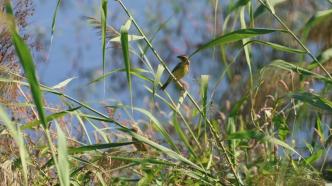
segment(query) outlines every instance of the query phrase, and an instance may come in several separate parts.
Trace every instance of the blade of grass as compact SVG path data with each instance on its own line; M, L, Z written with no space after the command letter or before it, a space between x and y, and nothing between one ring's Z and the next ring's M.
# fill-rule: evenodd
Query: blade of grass
M47 123L55 119L57 119L63 117L68 114L82 107L75 107L77 108L68 109L68 110L55 113L48 116L46 118ZM20 127L21 130L30 129L34 128L35 127L40 126L38 125L42 122L41 121L37 119L32 121L31 121L21 126Z
M83 139L83 134L85 134L88 142L90 145L93 144L93 143L90 137L89 133L87 129L86 124L80 116L80 111L78 110L77 112L76 110L73 114L76 118L83 131L82 132L82 137Z
M54 34L56 26L56 19L58 11L59 8L62 1L63 0L57 0L57 2L56 7L53 13L52 21L51 30L51 35L50 44L47 55L46 59L46 63L48 61L52 48L53 44Z
M126 70L126 68L118 68L113 70L109 72L108 72L101 76L89 82L89 85L100 81L112 75L117 72L125 72ZM153 80L146 78L147 77L140 74L143 73L147 73L148 71L144 69L140 68L132 68L130 72L131 74L136 76L144 80L146 80L152 82L153 82Z
M78 77L71 77L73 78L69 78L59 83L58 84L51 87L53 89L61 89L65 87L73 80L77 78Z
M306 41L309 33L312 28L316 25L324 21L325 19L326 21L328 17L332 16L332 9L328 9L328 10L319 11L314 14L307 22L304 26L304 27L302 31L302 37L304 41Z
M197 158L198 157L190 144L188 139L186 135L182 129L179 122L178 123L177 114L174 110L173 117L173 121L172 123L174 128L181 140L185 145L189 151L193 156L196 160Z
M234 4L230 4L230 6L228 8L229 12L228 10L227 14L228 15L234 11L246 5L247 5L248 2L250 2L250 0L239 0L233 5Z
M265 12L265 9L263 5L260 5L256 10L254 13L254 18L256 18L261 15ZM269 0L269 3L271 7L275 7L277 5L286 1L287 0Z
M200 93L202 105L203 114L206 116L207 116L207 109L208 103L207 105L207 100L208 94L207 96L208 88L209 75L201 75L200 82ZM204 139L206 144L207 142L207 125L203 117L201 116L199 120L198 129L198 136L201 136L201 131L204 131ZM202 122L204 122L204 127L202 130Z
M168 161L159 159L151 158L153 157L149 158L135 158L129 157L117 156L113 156L112 159L117 160L119 160L131 162L141 164L147 164L147 163L160 165L175 166L178 164Z
M76 147L69 147L68 152L69 150L69 154L74 154L83 153L91 151L106 149L108 149L112 148L125 146L130 145L136 143L134 142L122 142L120 143L115 143L97 144L84 146Z
M61 129L58 124L56 125L58 137L58 155L59 169L58 176L60 177L60 181L61 185L65 186L69 186L70 184L70 169L68 160L68 156L67 141L65 135Z
M247 29L242 29L234 31L230 33L228 33L222 36L220 36L204 44L194 51L190 56L191 57L200 51L219 45L223 45L239 41L246 38L256 37L256 36L268 34L275 32L283 32L283 30L277 29L273 29L253 28L249 28Z
M330 49L327 49L321 53L319 54L317 58L320 63L323 64L327 62L331 59L332 59L332 48L328 48ZM309 65L308 65L307 69L310 70L310 71L319 66L319 64L318 64L314 61Z
M103 75L105 74L106 62L106 40L107 32L106 34L107 29L107 25L108 9L108 0L101 0L101 7L100 11L101 15L101 21L102 38L102 63ZM104 93L105 95L106 87L106 82L104 79Z
M304 68L282 60L275 60L269 65L271 66L279 68L286 70L288 70L297 73L301 75L308 76L313 76L315 78L331 84L332 82L332 80L324 76L308 70Z
M253 73L252 69L251 54L251 50L250 46L244 45L243 50L244 48L245 57L249 72L250 86L250 93L252 89L251 88L253 85ZM241 29L247 29L247 27L245 21L245 14L244 16L245 11L245 7L241 7L240 12L240 19ZM249 41L250 41L249 38L243 38L242 41L243 45L244 44Z
M305 158L306 162L308 162L308 163L312 164L323 156L325 150L323 149L319 149L318 151L312 154L308 157Z
M303 101L304 102L321 109L324 110L331 112L332 112L332 102L325 98L319 95L313 93L305 92L298 92L296 93L291 93L289 96L297 100Z
M137 35L127 35L128 41L128 42L133 41L141 40L145 38L144 37ZM109 40L111 42L117 42L121 43L121 36L116 36L118 37L115 37Z
M39 86L39 81L38 81L32 56L28 47L18 33L15 26L15 22L13 18L13 25L11 29L11 33L12 39L15 49L16 52L20 62L24 70L25 76L29 82L30 88L32 94L33 100L37 108L39 117L44 128L46 128L47 124L42 102L43 98L42 93ZM14 16L13 15L9 13L13 11L12 10L8 10L7 14ZM7 4L7 8L11 9L11 5Z
M57 3L56 7L54 11L52 19L51 34L51 46L52 44L53 37L55 30L56 23L56 19L58 11L58 10L62 1L63 0L58 0Z
M0 106L0 119L2 122L4 124L15 141L18 147L20 156L20 161L22 165L24 181L24 185L28 186L28 169L29 155L26 148L24 144L24 140L23 138L24 134L21 133L20 129L16 127L14 123L10 120L4 109L3 109L1 105Z
M131 70L131 64L129 54L129 50L128 33L129 28L130 30L131 23L131 19L130 19L122 26L121 27L120 33L121 39L121 43L123 55L124 62L127 76L127 80L129 88L130 97L131 101L131 107L133 107L133 103L132 88Z
M294 53L302 54L306 54L306 52L302 50L298 49L296 49L288 47L278 44L266 41L258 40L251 40L243 44L244 46L249 44L256 43L266 45L271 47L271 48L285 52Z
M158 65L157 70L155 76L155 78L153 86L153 93L152 91L153 97L154 97L156 93L157 92L155 91L159 89L157 88L160 82L161 77L164 70L164 67L162 65Z

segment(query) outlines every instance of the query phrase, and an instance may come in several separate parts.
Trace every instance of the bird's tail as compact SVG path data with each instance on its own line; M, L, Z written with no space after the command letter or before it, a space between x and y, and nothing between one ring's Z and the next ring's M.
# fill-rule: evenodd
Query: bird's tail
M168 85L171 81L173 79L169 78L160 89L161 90L165 90Z

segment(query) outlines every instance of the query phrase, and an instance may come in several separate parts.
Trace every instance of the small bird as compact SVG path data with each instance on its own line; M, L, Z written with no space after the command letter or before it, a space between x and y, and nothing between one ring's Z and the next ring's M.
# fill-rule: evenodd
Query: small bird
M177 56L180 60L180 64L179 62L172 71L172 73L177 80L179 80L185 76L189 71L189 67L190 63L189 57L185 55ZM167 80L164 84L164 85L159 89L164 90L173 79L174 78L170 75Z

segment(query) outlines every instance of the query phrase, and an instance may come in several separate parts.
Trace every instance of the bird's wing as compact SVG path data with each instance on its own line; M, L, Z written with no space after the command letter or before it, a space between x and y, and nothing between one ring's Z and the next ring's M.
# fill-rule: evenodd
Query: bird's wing
M178 69L181 67L182 63L179 63L173 68L172 73L173 73Z

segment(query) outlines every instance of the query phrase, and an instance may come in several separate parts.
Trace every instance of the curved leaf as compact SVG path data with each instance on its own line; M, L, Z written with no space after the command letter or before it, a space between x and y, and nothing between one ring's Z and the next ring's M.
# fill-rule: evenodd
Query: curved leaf
M264 5L260 5L256 10L254 13L254 18L256 18L261 15L266 11L266 7L265 9ZM285 2L287 0L269 0L269 7L273 7L273 10L274 8L277 4Z
M317 59L321 65L322 64L323 64L327 62L331 59L332 59L332 48L328 48L330 49L327 49L320 54L318 55ZM309 70L313 70L315 68L319 66L319 64L315 61L314 61L309 65L308 65L307 69Z
M123 142L121 143L115 143L97 144L84 146L76 147L69 147L68 151L69 151L70 154L83 153L85 152L99 150L112 148L124 146L130 145L136 143L134 142Z
M58 174L60 181L61 185L65 186L69 186L70 184L70 168L68 160L68 154L67 141L65 135L59 126L60 125L56 125L58 137L58 149L57 147L58 153L59 170Z
M130 73L133 75L134 75L144 80L146 80L152 82L154 81L145 76L140 73L147 73L148 71L144 69L140 68L133 68ZM118 72L122 72L126 71L126 68L119 68L115 69L89 82L89 84L92 84L97 82L106 78L114 73Z
M50 115L46 117L46 121L49 122L55 119L61 118L62 117L80 108L81 107L78 107L64 111L58 112ZM28 129L32 129L32 128L37 126L39 125L41 121L37 119L35 120L34 120L21 126L20 127L21 130Z
M103 70L103 74L105 73L106 59L106 42L107 20L107 16L108 0L101 0L101 7L100 11L101 15L101 19L102 37L102 58Z
M275 60L269 65L272 66L286 70L289 70L301 75L309 76L313 76L315 78L323 81L327 83L332 83L332 80L324 76L311 71L299 66L293 64L282 60Z
M304 39L305 40L306 40L311 29L316 25L324 21L324 20L328 20L325 18L329 18L327 17L332 16L332 9L329 9L327 10L315 12L317 13L311 17L305 25L303 29L302 35Z
M305 54L307 52L299 49L296 49L288 47L278 44L270 42L259 40L251 40L247 42L243 45L245 45L253 43L263 44L269 46L274 49L286 52L293 53Z
M324 110L332 112L332 102L325 98L320 96L320 95L315 94L307 92L298 92L296 93L290 94L291 97L297 100L303 101L304 102L321 109Z
M242 29L232 32L226 34L218 37L206 43L201 46L195 51L190 55L190 57L194 55L200 51L205 49L213 47L217 45L222 45L231 43L239 41L243 40L242 39L254 37L261 35L269 34L275 32L282 32L283 30L276 29L272 29L254 28L250 28L248 29Z
M20 36L16 29L15 25L15 21L16 20L12 19L12 28L10 29L11 33L12 40L18 57L21 64L23 68L25 76L27 79L29 83L33 99L34 102L38 111L38 115L44 128L46 128L47 124L42 102L43 98L42 93L40 89L39 83L35 70L33 59L28 46L26 45L24 41ZM8 2L6 5L6 13L12 16L13 16L13 11L11 6Z

